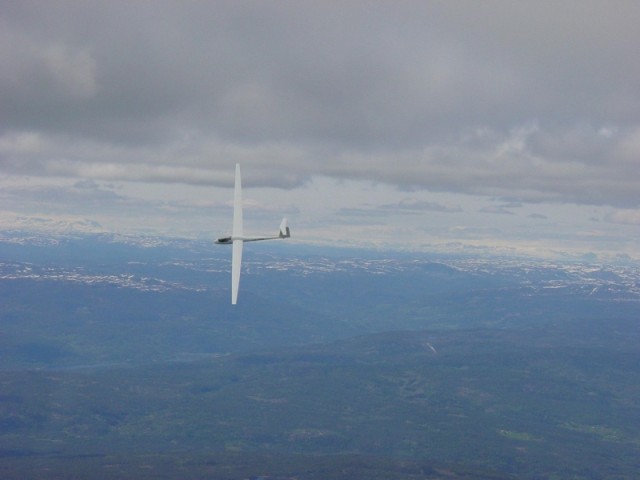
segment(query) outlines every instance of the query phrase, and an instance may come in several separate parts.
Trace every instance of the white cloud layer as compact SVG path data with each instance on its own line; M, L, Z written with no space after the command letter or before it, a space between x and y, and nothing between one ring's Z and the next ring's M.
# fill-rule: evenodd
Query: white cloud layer
M206 187L230 186L235 161L243 164L246 187L289 189L290 197L274 205L291 210L293 201L302 202L325 179L334 179L330 192L340 200L333 211L327 206L323 215L362 220L364 213L415 212L460 218L460 211L511 213L523 222L554 221L543 205L575 205L590 219L590 208L599 208L598 218L616 225L636 225L632 215L640 206L640 63L636 59L640 46L640 3L631 1L535 2L486 1L434 2L267 2L73 1L3 2L0 20L0 189L16 198L15 179L28 179L33 189L20 189L25 199L44 201L49 184L63 182L68 189L80 179L123 185L132 217L139 199L140 212L160 203L169 189L184 193L176 202L194 203ZM366 189L366 185L389 185L397 194L363 200L340 182ZM508 201L540 206L518 215L504 204ZM295 205L302 221L307 211L320 215L316 206ZM484 198L483 205L465 206L464 198ZM385 231L383 222L366 233Z

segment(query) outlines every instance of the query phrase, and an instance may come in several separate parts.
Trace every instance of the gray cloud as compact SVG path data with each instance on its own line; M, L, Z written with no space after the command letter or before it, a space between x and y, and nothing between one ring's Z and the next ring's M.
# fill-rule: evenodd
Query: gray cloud
M386 204L379 207L380 209L406 213L434 212L447 213L453 213L462 212L462 209L458 206L448 206L435 202L406 199L394 204Z
M640 47L640 5L636 2L453 2L351 3L250 2L4 2L0 30L0 174L228 186L231 166L236 160L247 166L246 184L293 188L318 175L382 182L409 188L515 198L523 202L569 202L638 208L640 176L640 63L634 60Z
M612 212L606 215L604 219L608 222L620 224L633 225L640 226L640 210L617 210L619 211Z
M3 200L4 207L20 211L35 205L43 212L62 212L89 213L99 210L109 210L113 211L122 210L130 204L130 200L110 189L106 189L91 180L77 181L74 185L64 186L51 185L15 186L0 187L0 196Z
M483 213L497 214L506 215L513 215L514 213L503 206L486 206L479 209L478 212Z

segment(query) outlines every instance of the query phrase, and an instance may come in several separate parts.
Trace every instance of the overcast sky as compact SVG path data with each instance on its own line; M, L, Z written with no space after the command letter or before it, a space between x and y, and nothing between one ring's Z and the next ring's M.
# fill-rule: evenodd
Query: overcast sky
M89 221L107 231L214 237L229 232L234 163L241 162L245 189L247 230L276 229L282 215L288 215L294 236L301 242L342 240L357 244L433 250L486 249L526 253L627 254L640 259L640 1L388 1L384 2L218 1L213 2L117 1L0 1L0 228L12 228L51 221Z

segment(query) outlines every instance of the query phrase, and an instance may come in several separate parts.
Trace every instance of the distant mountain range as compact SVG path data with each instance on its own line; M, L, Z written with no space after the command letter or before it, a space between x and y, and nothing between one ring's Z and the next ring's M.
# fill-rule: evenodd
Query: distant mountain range
M259 248L249 259L248 270L258 275L273 271L285 271L304 276L321 273L340 273L381 275L429 271L434 274L439 268L444 275L456 272L489 277L509 277L512 283L546 289L563 288L592 295L618 296L620 300L640 298L640 266L631 262L603 263L543 260L529 257L481 256L415 253L294 245ZM84 265L73 265L73 260L64 265L48 265L46 269L20 263L20 254L9 255L10 245L20 245L26 248L51 246L59 249L51 256L61 258L60 252L65 251L64 258L71 259L70 253L79 245L85 245L80 250L94 249L97 257L101 249L105 251L128 247L157 251L157 262L166 268L172 261L174 266L186 269L199 270L203 269L203 259L180 259L188 252L206 257L206 267L211 272L229 271L228 251L208 241L138 235L123 235L108 233L59 233L28 231L0 231L0 274L0 278L29 278L52 279L91 283L108 283L140 289L172 289L163 278L138 278L132 274L121 272L117 275L104 276L87 273ZM205 285L172 284L176 288L206 289ZM162 258L162 251L172 251L173 258Z

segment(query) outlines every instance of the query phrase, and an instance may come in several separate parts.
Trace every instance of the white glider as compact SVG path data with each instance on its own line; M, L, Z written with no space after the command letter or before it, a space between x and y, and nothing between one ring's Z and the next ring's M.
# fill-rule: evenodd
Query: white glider
M236 163L235 176L234 199L234 204L233 227L231 236L217 239L215 244L232 244L232 304L235 305L237 301L240 277L243 246L244 242L289 238L290 232L286 218L282 219L278 235L272 236L253 237L245 236L243 230L242 199L241 182L240 165Z

